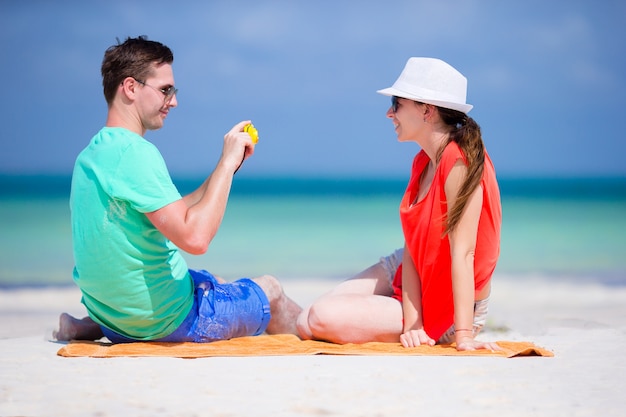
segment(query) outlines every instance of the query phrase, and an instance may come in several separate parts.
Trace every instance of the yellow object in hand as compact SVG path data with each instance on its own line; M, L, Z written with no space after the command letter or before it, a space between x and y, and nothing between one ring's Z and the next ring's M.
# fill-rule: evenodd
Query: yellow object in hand
M245 124L243 131L248 133L250 136L254 144L257 144L258 140L258 133L257 129L252 125L254 124L247 124L246 126Z

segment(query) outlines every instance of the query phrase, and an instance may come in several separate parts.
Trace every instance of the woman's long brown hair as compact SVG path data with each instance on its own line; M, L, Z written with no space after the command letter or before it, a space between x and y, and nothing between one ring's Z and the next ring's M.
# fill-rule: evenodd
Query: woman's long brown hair
M437 161L439 161L446 146L451 142L456 142L463 152L466 158L467 164L467 175L459 190L457 198L454 205L448 214L444 235L454 230L460 220L465 207L470 196L479 185L483 174L484 166L485 150L480 127L473 119L462 112L450 109L438 107L439 114L443 122L452 128L447 141L438 152Z

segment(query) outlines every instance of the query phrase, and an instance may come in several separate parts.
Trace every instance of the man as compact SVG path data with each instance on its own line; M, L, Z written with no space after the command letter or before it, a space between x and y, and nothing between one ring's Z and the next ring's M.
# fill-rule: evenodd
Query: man
M295 323L301 308L285 295L279 282L270 275L227 283L205 271L189 270L179 250L198 255L206 252L222 221L234 174L243 161L254 153L254 145L250 136L242 130L249 121L238 122L225 136L222 153L214 171L197 190L182 198L173 184L162 157L155 146L143 138L146 131L160 129L170 110L178 105L172 67L173 54L166 45L139 36L107 49L101 68L108 115L106 123L77 158L73 175L70 202L75 263L74 280L81 290L89 316L80 320L65 313L61 314L59 330L54 335L59 340L108 338L115 343L150 340L207 342L263 333L297 333Z

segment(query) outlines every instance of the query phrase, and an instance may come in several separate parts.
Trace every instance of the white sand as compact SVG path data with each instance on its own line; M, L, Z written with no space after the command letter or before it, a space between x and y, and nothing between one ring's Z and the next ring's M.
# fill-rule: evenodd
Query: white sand
M400 357L312 356L183 359L169 358L125 358L103 359L57 357L56 352L62 345L49 340L61 310L82 316L85 312L76 288L0 291L0 416L374 416L626 416L626 404L623 383L626 379L626 289L523 280L506 277L495 277L488 328L481 338L485 340L524 340L552 350L555 358ZM304 306L334 284L321 280L284 282L287 293Z

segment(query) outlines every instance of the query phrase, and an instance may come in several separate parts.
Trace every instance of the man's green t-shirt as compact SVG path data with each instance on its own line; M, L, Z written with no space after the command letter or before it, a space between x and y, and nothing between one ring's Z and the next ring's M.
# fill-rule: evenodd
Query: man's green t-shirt
M178 248L156 229L144 213L152 212L180 199L181 195L173 184L162 156L155 146L140 136L126 129L105 127L95 135L87 147L79 154L74 167L70 201L75 268L74 280L82 291L83 303L94 321L122 335L142 340L155 339L169 335L183 322L193 303L193 285L187 265Z

